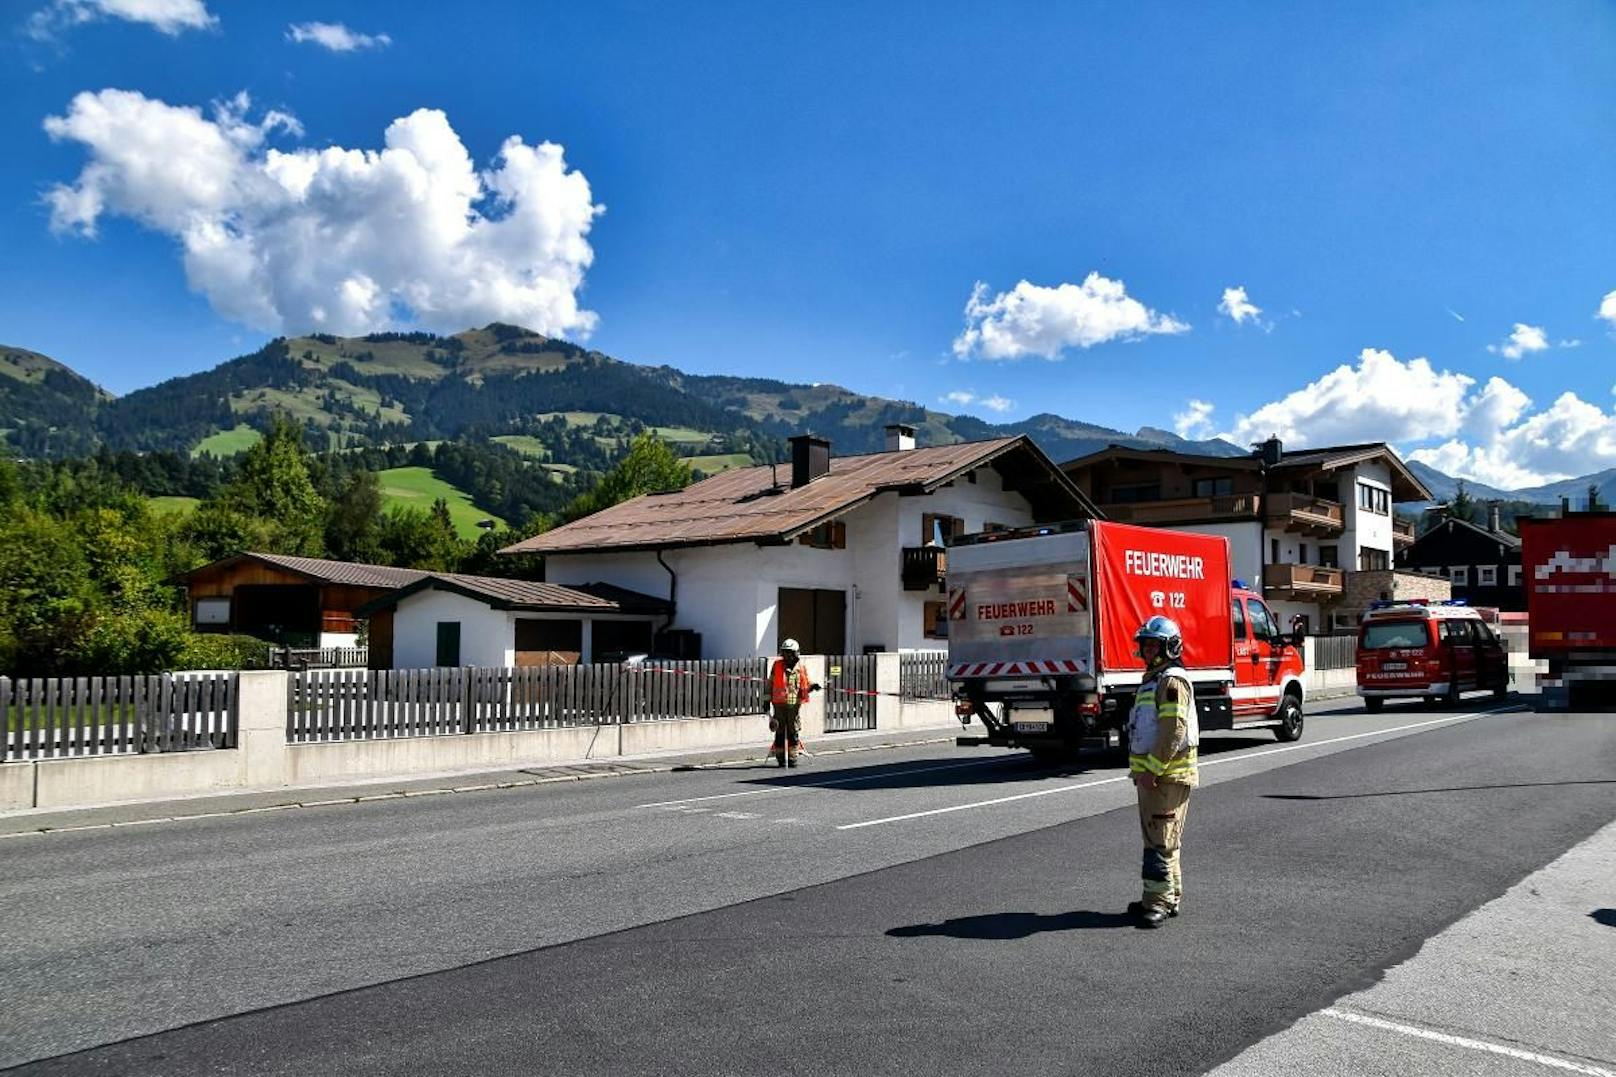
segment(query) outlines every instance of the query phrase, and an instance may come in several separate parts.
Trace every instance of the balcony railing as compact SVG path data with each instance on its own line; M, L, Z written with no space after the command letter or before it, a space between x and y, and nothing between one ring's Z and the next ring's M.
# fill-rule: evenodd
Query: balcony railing
M1110 520L1145 525L1227 519L1252 519L1256 517L1260 498L1254 494L1237 494L1211 497L1103 504L1101 508Z
M1344 530L1344 508L1340 503L1298 493L1278 493L1268 495L1267 520L1269 526L1315 534L1330 534Z
M1299 597L1310 595L1334 595L1342 593L1344 586L1344 574L1342 569L1321 566L1289 564L1271 564L1264 567L1264 583L1265 591L1285 592Z
M1397 519L1392 521L1392 539L1395 544L1403 545L1412 544L1416 539L1414 522Z
M910 591L928 590L943 582L946 574L946 552L941 546L905 547L901 553L901 576L904 589Z

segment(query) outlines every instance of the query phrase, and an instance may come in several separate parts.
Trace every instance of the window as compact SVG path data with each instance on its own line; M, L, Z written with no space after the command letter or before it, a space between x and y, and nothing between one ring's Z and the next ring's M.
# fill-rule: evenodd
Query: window
M1276 538L1270 538L1270 555L1269 562L1272 564L1280 564L1280 541Z
M1221 478L1206 478L1193 480L1193 496L1197 498L1204 498L1233 495L1233 480L1230 476Z
M1469 622L1461 620L1443 620L1441 624L1441 640L1446 643L1469 646L1474 642L1469 626Z
M1469 582L1469 566L1449 566L1448 575L1451 583L1455 586L1468 586Z
M1308 548L1306 543L1298 543L1298 552L1297 563L1305 566L1308 562Z
M818 526L799 536L799 543L813 548L830 550L846 548L846 524L839 521L833 521Z
M1279 632L1268 609L1262 602L1252 599L1249 603L1249 614L1254 638L1258 640L1276 640L1279 636Z
M929 601L924 603L923 612L923 633L925 639L947 639L946 603L942 601Z
M1391 557L1389 551L1375 549L1366 547L1359 550L1359 571L1385 570L1390 568Z
M196 628L201 629L211 628L222 629L227 628L230 622L230 599L226 597L199 598L195 601L193 622Z
M1338 547L1334 545L1319 547L1319 565L1324 567L1339 568L1338 553Z
M1390 495L1388 490L1375 487L1360 481L1358 485L1358 507L1362 510L1381 515L1390 515Z
M1109 498L1110 503L1132 503L1161 500L1160 483L1137 483L1110 487Z
M1247 625L1243 601L1236 598L1231 600L1231 606L1234 640L1239 641L1247 639Z
M1478 586L1482 586L1489 587L1497 585L1497 567L1492 565L1486 565L1482 566L1478 566Z
M1522 566L1518 565L1510 565L1508 571L1508 576L1509 586L1519 586L1521 582Z
M922 517L920 541L922 545L931 544L946 546L950 540L965 533L964 519L940 514L924 513Z
M1371 622L1364 627L1359 645L1360 649L1423 648L1429 644L1430 638L1426 622L1422 621L1392 622Z
M461 622L456 621L441 621L436 623L436 648L435 665L439 667L454 667L460 665Z
M997 522L983 522L983 533L992 533L1003 532L1011 530L1010 526Z

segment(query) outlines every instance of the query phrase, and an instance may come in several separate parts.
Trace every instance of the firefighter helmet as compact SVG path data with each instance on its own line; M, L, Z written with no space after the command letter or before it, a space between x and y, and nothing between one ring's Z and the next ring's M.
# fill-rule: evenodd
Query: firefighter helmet
M1176 622L1165 616L1158 615L1150 618L1135 634L1135 643L1141 643L1146 640L1157 640L1162 646L1162 653L1168 660L1177 661L1182 657L1183 643L1181 631Z
M787 638L781 643L780 648L782 653L790 652L791 653L798 653L800 649L798 642L793 638Z

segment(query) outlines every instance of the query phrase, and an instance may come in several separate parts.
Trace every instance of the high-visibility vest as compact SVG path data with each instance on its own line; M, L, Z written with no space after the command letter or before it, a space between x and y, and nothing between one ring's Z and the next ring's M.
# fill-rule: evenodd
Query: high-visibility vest
M1177 666L1167 666L1140 685L1128 723L1130 773L1144 772L1171 779L1193 774L1197 768L1199 733L1198 716L1194 700L1193 688L1184 669ZM1161 721L1175 722L1183 719L1185 734L1182 741L1173 745L1164 760L1153 755ZM1160 682L1168 676L1180 680L1188 691L1183 703L1163 702L1158 706L1156 695Z
M810 682L806 668L799 662L793 670L795 684L788 684L787 671L783 660L777 659L772 667L771 678L771 701L775 704L801 704L808 699Z

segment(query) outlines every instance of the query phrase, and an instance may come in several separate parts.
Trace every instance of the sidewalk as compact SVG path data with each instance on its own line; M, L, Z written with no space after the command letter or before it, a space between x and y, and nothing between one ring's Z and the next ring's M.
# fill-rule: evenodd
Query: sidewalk
M762 765L768 748L766 732L757 743L701 752L665 752L539 767L499 770L449 771L406 778L380 778L335 785L329 784L88 806L69 809L43 808L0 813L0 838L67 830L150 824L181 819L281 810L406 797L478 791L706 767ZM945 726L897 731L846 732L827 734L808 744L809 763L815 757L934 743L952 743L961 732L980 733L976 724L967 730L955 723Z
M1377 986L1348 996L1251 1047L1211 1073L1212 1077L1262 1077L1282 1073L1329 1075L1429 1074L1546 1075L1563 1073L1616 1077L1616 963L1609 959L1616 950L1616 823L1611 824L1426 943L1415 957L1388 971Z

